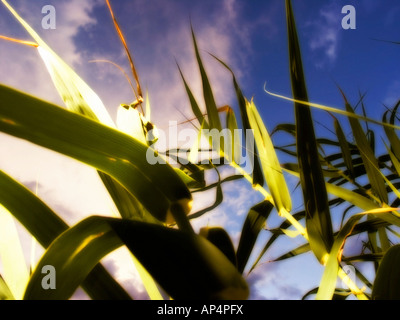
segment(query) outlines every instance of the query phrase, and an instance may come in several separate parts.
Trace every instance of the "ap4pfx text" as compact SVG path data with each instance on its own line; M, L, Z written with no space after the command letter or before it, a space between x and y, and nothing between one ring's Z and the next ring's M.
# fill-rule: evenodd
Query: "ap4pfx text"
M169 306L166 304L157 308L157 315L180 315L189 318L190 314L213 315L243 315L242 309L243 305L203 305L201 308L189 307Z

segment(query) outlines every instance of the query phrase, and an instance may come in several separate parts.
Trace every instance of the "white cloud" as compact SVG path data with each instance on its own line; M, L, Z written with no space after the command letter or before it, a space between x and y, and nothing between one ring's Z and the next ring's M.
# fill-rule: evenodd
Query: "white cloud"
M311 29L309 44L310 49L316 53L323 54L322 59L321 56L315 64L321 66L327 64L325 63L333 64L336 60L339 48L341 25L341 10L337 3L331 2L327 5L326 5L320 9L318 18L312 21L307 24Z
M400 80L395 80L397 81L393 81L389 86L387 90L386 95L383 102L387 107L392 108L399 100L400 84Z

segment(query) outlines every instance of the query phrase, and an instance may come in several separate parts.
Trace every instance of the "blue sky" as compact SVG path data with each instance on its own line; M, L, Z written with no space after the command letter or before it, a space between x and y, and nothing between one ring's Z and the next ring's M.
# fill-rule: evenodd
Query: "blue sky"
M232 67L246 96L255 100L269 130L279 123L294 121L292 104L267 95L263 89L265 82L270 91L289 96L291 92L289 75L284 0L245 1L241 0L129 0L111 2L133 55L143 87L149 91L153 111L152 120L160 129L168 130L169 120L184 121L182 113L191 118L191 113L183 86L176 66L178 62L197 97L201 102L201 85L190 35L190 22L193 25L212 84L218 105L230 105L237 110L230 74L206 53L213 53ZM366 93L365 104L369 117L380 119L384 110L383 103L391 106L399 97L400 79L397 61L400 51L400 46L373 40L378 39L400 41L399 24L400 4L389 0L339 0L295 0L293 4L300 39L310 101L335 107L344 108L337 84L343 89L352 104L358 101L359 91ZM31 24L48 43L98 94L114 118L119 104L132 102L133 95L125 79L118 70L109 64L89 63L92 59L109 59L121 65L129 73L129 66L103 0L36 0L9 0L19 13ZM0 156L0 168L31 187L37 179L39 183L39 194L71 223L77 222L84 216L94 213L108 215L113 204L104 197L105 192L93 171L74 161L0 134L2 148L8 156ZM313 257L309 255L279 263L262 264L248 279L252 286L252 299L298 299L319 282L322 270ZM62 105L41 60L34 49L0 41L0 82ZM197 229L206 224L218 224L226 226L237 243L241 224L249 207L262 199L244 183L240 182L224 185L225 200L223 205L194 223ZM110 267L134 294L144 297L143 290L128 265L117 262L126 258L126 252L118 252L107 262ZM29 40L29 37L3 6L0 6L0 34ZM41 29L41 7L51 3L56 9L56 30ZM356 12L356 30L345 30L341 28L342 6L354 5ZM278 243L264 259L268 261L288 249L303 242L296 238ZM214 193L210 192L194 201L195 210L214 201ZM313 113L315 119L329 127L333 127L332 119L316 109ZM322 126L316 124L318 135L332 138L332 134ZM273 138L277 144L287 140L283 134ZM272 226L280 222L279 217L273 217L270 222ZM260 240L259 246L269 237L266 232ZM296 181L288 178L293 190ZM342 119L343 125L347 128L346 120ZM29 163L25 155L30 154Z

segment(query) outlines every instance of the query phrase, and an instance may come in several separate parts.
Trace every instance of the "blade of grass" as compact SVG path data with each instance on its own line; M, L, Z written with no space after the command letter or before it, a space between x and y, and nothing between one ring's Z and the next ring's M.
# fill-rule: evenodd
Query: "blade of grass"
M208 226L200 229L199 235L205 238L220 250L228 259L236 268L237 266L237 260L235 250L231 239L229 235L226 230L220 227L208 227Z
M292 208L291 197L277 156L272 141L259 113L253 101L247 103L246 107L250 125L254 132L254 136L257 148L259 153L261 164L266 182L273 198L275 206L281 216L283 211L290 212Z
M274 207L272 203L268 201L264 201L252 207L248 213L243 226L242 229L236 255L238 263L238 268L239 272L243 273L249 258L252 252L257 239L261 230L263 230L265 223Z
M235 75L231 68L224 62L215 56L211 54L212 56L231 72L234 86L237 98L241 119L245 137L246 137L247 130L251 129L247 113L246 104L246 100L240 87L237 80ZM247 151L254 155L253 182L253 186L257 185L264 186L264 179L262 171L259 157L258 152L256 146L254 146L253 150L249 150Z
M186 81L180 68L178 64L177 65L177 66L184 84L189 100L192 110L198 121L200 125L204 126L204 128L209 128L209 127L208 123L203 114L191 90Z
M223 199L223 193L221 183L222 183L220 174L218 170L214 167L215 170L218 176L218 179L216 187L216 195L215 202L210 206L204 209L198 211L188 216L189 219L194 219L199 217L212 210L216 208L222 203Z
M8 210L0 204L0 256L3 268L3 273L4 279L16 300L22 299L29 277L29 273L22 248L20 236L19 235L13 218Z
M302 186L304 202L306 204L306 225L308 237L311 248L318 260L322 262L330 251L333 241L333 233L327 194L323 174L319 160L319 156L315 136L312 117L310 109L296 102L295 107L297 152L300 169L300 181ZM308 97L305 80L299 42L291 2L290 0L286 0L286 11L289 47L290 72L293 96L297 100L308 101Z
M335 128L335 130L341 150L343 155L343 159L346 166L349 171L349 177L353 180L355 176L350 149L346 138L342 128L338 120L335 118L334 124Z
M356 113L351 113L340 109L327 106L320 104L302 100L288 97L278 94L272 92L268 90L264 86L264 91L269 95L285 100L297 103L306 107L311 107L341 115L346 116L347 118L351 117L351 118L369 122L385 127L400 130L400 126L388 123L381 122L371 118L362 116Z
M230 131L231 137L231 143L230 141L231 149L231 157L230 161L239 164L241 163L241 152L242 148L240 140L241 140L236 119L234 112L232 108L229 108L227 112L226 121L226 128Z
M137 270L145 288L151 300L164 300L156 283L153 278L133 254L131 254L134 264Z
M206 107L210 129L216 129L220 132L222 129L217 106L215 100L211 86L200 55L196 39L193 29L192 27L191 29L193 42L197 61L201 76L202 80L204 100Z
M387 137L389 140L391 147L393 151L394 155L396 155L397 159L400 159L400 140L394 130L395 129L384 127L385 132ZM395 115L399 106L400 106L400 101L399 101L394 108L391 115L390 119L390 123L394 126ZM386 111L383 117L383 121L384 123L388 123L387 119L387 115L388 111Z
M361 155L368 178L371 184L372 189L383 203L388 203L388 197L386 189L385 183L381 176L377 171L377 168L379 168L378 162L361 126L358 120L353 118L349 118L349 120L353 133L355 139ZM344 100L345 100L346 110L351 113L354 113L353 109L342 92Z

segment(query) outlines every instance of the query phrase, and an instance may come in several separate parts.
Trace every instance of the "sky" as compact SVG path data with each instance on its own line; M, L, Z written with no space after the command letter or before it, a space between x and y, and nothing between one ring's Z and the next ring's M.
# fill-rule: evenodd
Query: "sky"
M201 79L196 64L190 30L192 24L219 107L228 104L238 112L231 74L207 53L216 55L233 69L246 97L253 98L270 132L279 123L294 123L293 104L268 95L264 90L264 84L271 91L287 96L291 94L288 61L284 0L131 0L110 1L134 58L142 87L148 90L152 107L152 121L159 129L167 131L171 121L181 122L193 117L177 66L178 62L197 99L201 102ZM400 46L376 40L400 41L400 26L396 23L400 15L400 3L389 0L294 0L293 5L300 39L309 97L311 101L339 108L345 108L338 87L342 88L352 105L358 101L360 93L365 95L365 104L368 116L380 120L386 105L391 107L399 98L400 78L397 60L400 53ZM42 37L89 85L99 96L115 120L119 104L132 102L135 98L121 71L109 64L88 62L97 59L108 59L120 65L129 73L129 65L103 0L35 0L9 0L14 7ZM38 195L72 225L91 214L108 215L115 209L94 170L78 162L0 133L0 168L32 189L38 186ZM295 238L277 243L264 258L264 263L246 278L251 286L251 299L300 299L303 294L317 285L323 270L310 254L282 262L266 263L282 253L302 243L301 239ZM40 58L35 49L0 40L0 82L59 105L63 105ZM221 225L228 229L236 245L248 208L262 200L244 181L224 184L224 203L193 223L196 230L206 225ZM120 249L110 255L105 261L106 266L128 289L133 296L145 299L146 295L124 249ZM31 40L28 35L2 4L0 6L0 34L20 39ZM313 110L318 136L332 138L333 120L321 111ZM56 10L56 29L42 29L42 6L52 4ZM356 11L356 29L342 29L342 8L346 5L353 5ZM212 191L195 198L193 212L213 203L215 195ZM273 137L277 145L291 140L282 133ZM259 250L269 235L265 231L256 244ZM296 179L287 176L290 189L295 194ZM270 227L280 224L280 218L274 215L269 222ZM29 237L21 232L23 238L29 248ZM349 133L346 119L340 118L345 128Z

